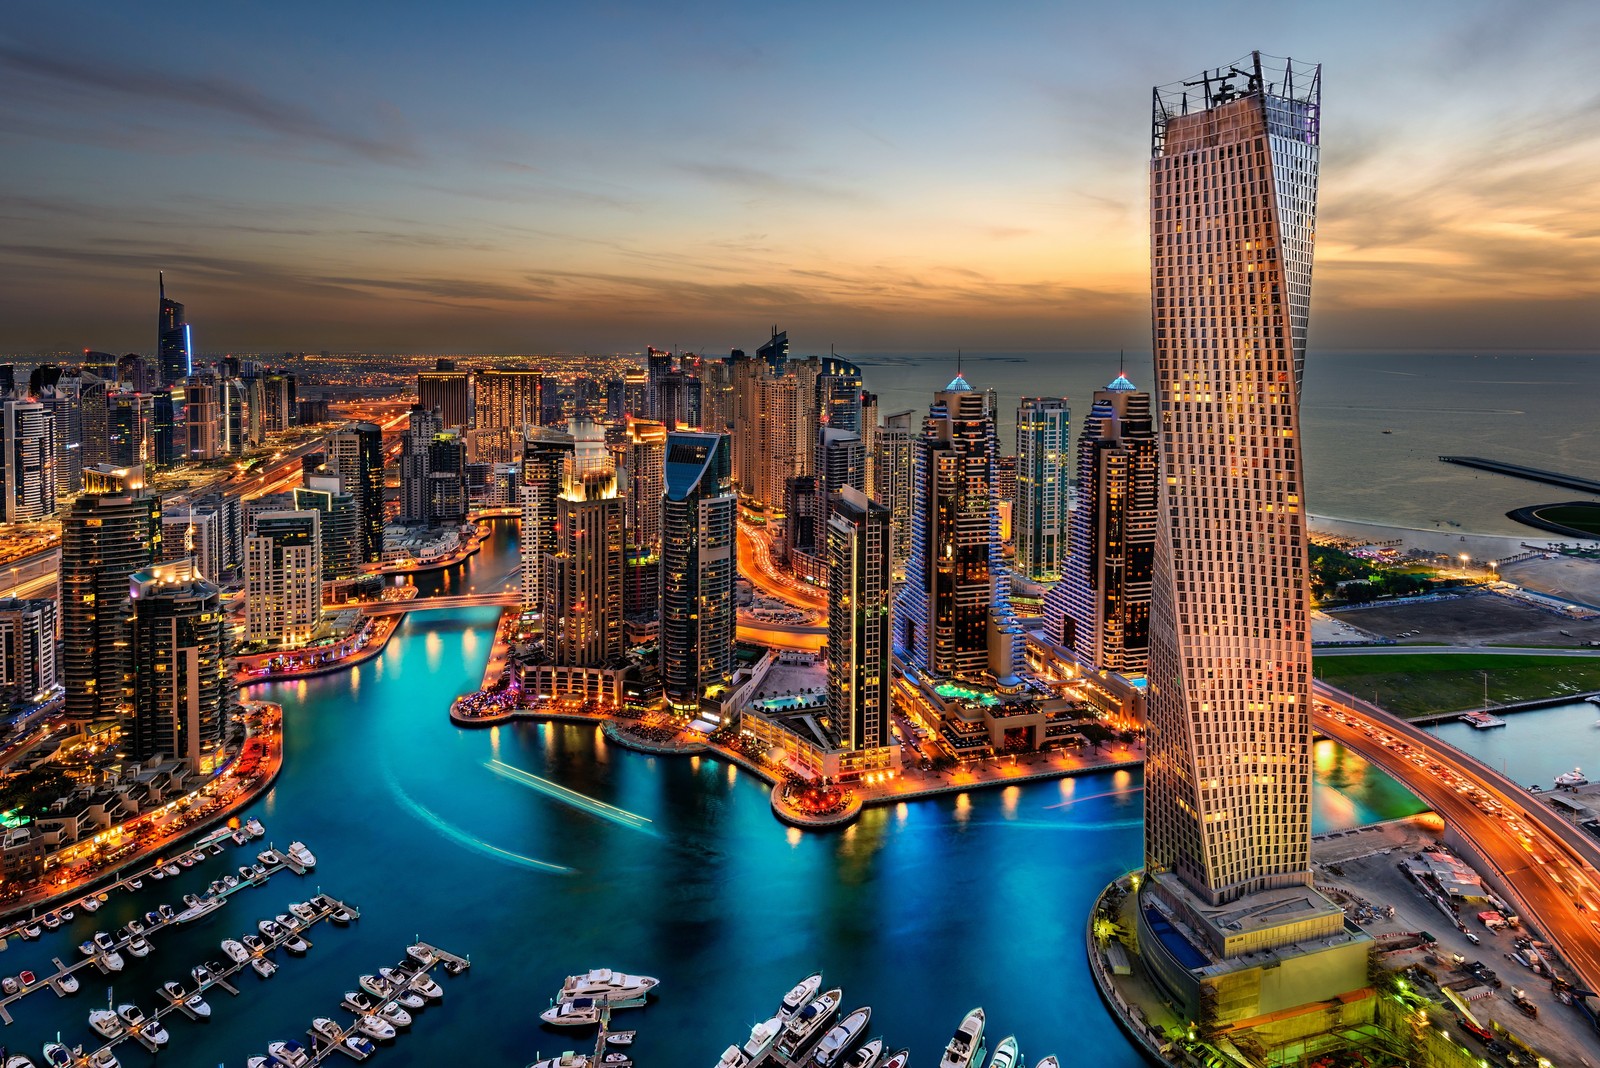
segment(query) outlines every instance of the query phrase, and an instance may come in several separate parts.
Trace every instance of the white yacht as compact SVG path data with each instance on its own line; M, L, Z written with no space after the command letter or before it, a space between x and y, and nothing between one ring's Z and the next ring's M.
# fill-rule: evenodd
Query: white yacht
M853 1011L827 1032L819 1042L813 1054L814 1063L825 1068L835 1063L843 1052L861 1036L870 1020L871 1010L868 1006Z
M558 1056L544 1059L532 1063L526 1068L592 1068L591 1058L586 1054L568 1051Z
M208 1019L211 1015L211 1008L200 993L196 992L186 999L184 1003L199 1019Z
M257 858L259 862L268 867L271 867L281 863L281 856L274 850L269 848L258 853Z
M1586 785L1589 781L1577 767L1572 772L1564 773L1555 777L1554 782L1557 787L1564 787L1573 788Z
M1007 1036L999 1042L989 1063L991 1068L1019 1068L1020 1060L1020 1053L1017 1042L1014 1036Z
M162 869L167 876L174 876L179 875L181 870L178 864L168 862Z
M308 902L297 902L289 905L289 912L296 918L305 923L310 923L317 917L316 909Z
M428 947L419 943L407 947L407 956L419 964L426 966L434 963L437 958L436 954Z
M107 1008L90 1011L88 1022L92 1029L103 1038L110 1039L116 1039L123 1036L125 1029L122 1021L115 1012Z
M90 1068L121 1068L120 1062L109 1047L98 1051L89 1058Z
M250 953L240 941L230 938L222 941L220 947L226 956L235 963L244 963L250 959Z
M780 1015L768 1019L755 1025L745 1043L740 1049L746 1063L753 1063L764 1057L772 1048L783 1029L784 1017Z
M252 837L258 837L263 836L265 832L262 824L259 819L252 817L245 822L245 828Z
M596 1024L599 1020L601 1003L592 998L577 998L557 1002L539 1015L542 1021L553 1026L584 1026Z
M410 1026L413 1019L409 1012L397 1004L389 1003L378 1011L377 1015L397 1028L405 1028Z
M197 898L197 903L178 913L173 920L177 923L187 923L198 919L216 910L225 904L225 899L212 897Z
M881 1068L906 1068L909 1058L909 1050L902 1048L881 1062Z
M785 1018L797 1011L815 997L823 977L820 972L809 976L796 985L783 997L779 1012Z
M314 868L316 864L316 859L313 853L307 848L303 842L296 841L290 843L287 851L289 856L308 870Z
M61 926L62 922L61 918L53 912L48 912L39 920L45 930L49 931L53 931L57 929Z
M788 1019L777 1044L778 1053L784 1057L792 1059L806 1046L817 1032L828 1025L837 1013L842 992L840 988L833 988L806 1005Z
M119 953L115 951L109 951L102 954L100 960L105 969L110 972L121 972L126 964Z
M310 944L297 934L291 934L282 944L284 949L293 956L304 956L309 950Z
M389 1041L394 1039L396 1031L392 1025L378 1017L373 1015L364 1015L358 1020L356 1027L364 1034L377 1041Z
M91 914L97 911L101 904L100 900L94 895L89 895L80 900L76 905L87 913Z
M135 935L127 944L126 949L133 957L140 958L149 955L153 947L142 935Z
M169 1000L175 1003L183 1001L186 996L182 985L175 981L168 981L162 985L162 992L167 996Z
M57 985L60 991L65 994L73 994L77 992L79 988L79 981L72 973L68 972L61 975L57 981Z
M884 1044L882 1038L875 1038L864 1045L843 1062L843 1068L876 1068L883 1054Z
M940 1068L969 1068L980 1063L983 1055L983 1034L985 1019L984 1011L979 1006L968 1013L947 1045L940 1062Z
M591 998L612 1001L630 1000L643 997L660 982L657 978L645 976L635 976L605 968L598 968L580 975L567 977L556 999Z
M382 999L387 999L393 991L392 985L385 979L371 974L364 974L359 977L358 984L363 991L375 998Z
M296 1040L291 1039L269 1043L268 1053L290 1068L298 1068L309 1063L310 1055L304 1046Z
M420 974L410 979L410 988L429 1000L443 1000L443 990L437 982L425 975Z
M136 1030L147 1021L142 1010L132 1003L124 1003L117 1006L116 1013L128 1030Z
M371 1040L361 1035L352 1033L346 1036L343 1042L343 1046L353 1058L359 1061L364 1060L376 1051L376 1047Z
M332 1044L337 1044L342 1040L344 1032L336 1022L326 1017L319 1017L312 1020L312 1030Z
M251 959L250 966L260 978L265 979L269 978L274 974L277 969L276 965L270 960L263 957L260 957Z
M297 917L288 913L283 913L275 915L274 920L280 927L290 931L296 931L304 926L301 920Z
M358 1014L366 1014L371 1012L374 1003L367 994L357 991L346 991L340 1007Z
M1036 1062L1035 1068L1060 1068L1059 1059L1053 1054L1047 1056Z
M159 1020L153 1018L143 1027L142 1032L145 1038L158 1047L165 1046L171 1037Z

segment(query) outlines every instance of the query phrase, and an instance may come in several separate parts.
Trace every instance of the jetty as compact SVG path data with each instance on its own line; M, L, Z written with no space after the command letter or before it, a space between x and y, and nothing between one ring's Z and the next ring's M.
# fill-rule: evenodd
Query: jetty
M1478 457L1458 456L1438 456L1441 462L1457 465L1594 494L1600 495L1600 481L1563 473L1550 471Z
M418 941L409 948L423 951L426 961L418 961L408 954L393 971L403 979L388 997L375 1001L370 1014L378 1014L395 1003L404 995L415 990L418 978L426 978L434 967L441 967L450 975L460 975L470 968L469 958L455 954L428 943ZM337 1052L359 1062L366 1059L369 1054L361 1054L345 1045L344 1040L351 1035L360 1035L357 1025L362 1013L353 1018L347 1026L340 1026L336 1037L331 1037L311 1028L306 1032L311 1041L308 1065L320 1065ZM350 1009L349 1004L342 1004L341 1008Z

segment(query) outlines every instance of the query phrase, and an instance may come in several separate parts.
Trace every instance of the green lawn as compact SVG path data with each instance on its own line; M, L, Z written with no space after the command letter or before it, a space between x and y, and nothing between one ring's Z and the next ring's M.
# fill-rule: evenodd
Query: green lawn
M1536 508L1532 514L1547 521L1587 532L1590 536L1600 537L1600 504L1576 502L1565 504Z
M1482 707L1483 672L1489 672L1489 701L1499 704L1600 690L1600 657L1557 657L1480 654L1421 653L1388 655L1322 657L1315 660L1315 676L1362 699L1372 700L1396 714L1406 717Z

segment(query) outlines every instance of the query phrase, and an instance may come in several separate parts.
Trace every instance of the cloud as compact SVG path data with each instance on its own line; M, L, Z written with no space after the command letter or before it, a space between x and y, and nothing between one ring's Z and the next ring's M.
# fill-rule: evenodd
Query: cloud
M872 202L873 198L859 191L801 177L781 174L741 164L725 162L711 163L686 161L675 164L674 169L709 183L765 197L841 202L862 204Z

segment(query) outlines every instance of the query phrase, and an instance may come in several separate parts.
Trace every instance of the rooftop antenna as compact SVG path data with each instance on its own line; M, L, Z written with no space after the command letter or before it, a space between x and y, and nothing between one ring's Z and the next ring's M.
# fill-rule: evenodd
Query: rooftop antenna
M159 295L161 299L165 300L164 289L164 272L158 270L158 281Z
M1119 349L1119 376L1125 376L1125 350Z
M958 347L958 365L957 369L958 373L958 377L961 377L962 371L962 350Z

